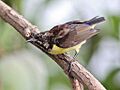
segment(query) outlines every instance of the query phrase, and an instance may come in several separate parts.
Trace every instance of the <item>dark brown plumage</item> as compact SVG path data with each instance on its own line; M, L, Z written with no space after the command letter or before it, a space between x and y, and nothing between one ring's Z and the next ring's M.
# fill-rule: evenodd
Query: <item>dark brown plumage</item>
M74 21L68 22L64 24L53 27L49 32L51 34L52 38L52 44L54 41L54 45L55 44L59 47L64 48L68 48L76 45L80 43L85 40L86 40L95 35L100 32L98 31L100 30L94 29L93 25L94 25L101 22L105 20L104 17L96 17L92 19L91 20L82 22L78 21Z

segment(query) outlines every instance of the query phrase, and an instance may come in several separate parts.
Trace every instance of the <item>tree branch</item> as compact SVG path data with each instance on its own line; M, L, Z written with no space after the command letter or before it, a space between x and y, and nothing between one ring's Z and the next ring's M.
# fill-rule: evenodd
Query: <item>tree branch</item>
M74 78L70 78L72 84L73 90L84 90L83 84L78 81L78 80Z
M88 87L89 90L106 90L96 78L81 65L75 60L72 58L64 54L58 55L52 55L46 52L42 47L43 46L41 46L36 43L31 43L33 44L44 52L56 62L65 72L68 76L70 78L71 78L73 86L77 87L78 84L79 86L81 82ZM33 34L35 34L40 33L39 29L35 26L33 25L25 19L15 11L0 0L0 17L8 23L12 25L25 39L27 39ZM70 73L68 70L70 66ZM79 89L73 89L76 90L81 90ZM78 83L79 80L79 85ZM43 39L42 37L41 39Z

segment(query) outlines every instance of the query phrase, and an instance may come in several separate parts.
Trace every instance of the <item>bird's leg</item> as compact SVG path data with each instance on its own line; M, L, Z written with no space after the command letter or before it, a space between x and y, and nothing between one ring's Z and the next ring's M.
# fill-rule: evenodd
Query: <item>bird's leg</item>
M79 49L77 49L76 48L75 53L73 57L73 60L76 59L77 56L79 52ZM73 61L72 60L69 64L68 71L69 74L71 71L72 62L75 62Z
M76 58L79 52L79 48L78 50L75 50L75 55L74 53L73 59L77 59Z
M72 64L75 60L75 59L77 56L79 52L79 49L77 49L76 51L75 49L75 54L72 61L69 63L68 72L69 75L71 71Z
M75 59L71 59L73 60L69 63L68 70L68 75L72 77L71 74L72 66L75 61Z

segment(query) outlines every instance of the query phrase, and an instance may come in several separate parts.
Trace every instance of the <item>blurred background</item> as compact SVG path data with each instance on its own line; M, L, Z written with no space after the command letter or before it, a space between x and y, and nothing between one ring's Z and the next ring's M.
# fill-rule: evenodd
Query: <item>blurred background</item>
M81 49L81 51L77 57L80 63L88 69L108 90L120 90L120 0L112 0L114 1L108 0L2 0L6 3L12 7L18 12L24 16L27 19L33 23L31 24L37 25L41 31L43 31L50 30L53 26L67 22L73 20L88 20L96 16L103 16L106 18L106 22L102 23L96 27L101 29L101 30L100 34L99 34L88 40L88 41ZM71 87L69 80L58 65L46 55L42 52L32 45L26 42L22 36L12 27L1 19L0 20L0 90L72 90Z

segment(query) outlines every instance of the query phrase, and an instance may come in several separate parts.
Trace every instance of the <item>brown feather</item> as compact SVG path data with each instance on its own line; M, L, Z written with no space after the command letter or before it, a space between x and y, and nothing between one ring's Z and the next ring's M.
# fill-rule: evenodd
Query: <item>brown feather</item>
M57 39L57 41L56 45L63 48L67 48L72 47L80 43L85 40L86 40L95 35L100 31L94 29L90 29L92 28L88 25L81 25L83 24L79 25L79 27L77 24L75 28L74 26L73 30L72 28L70 32L69 30L69 33L63 38Z
M78 21L79 20L75 21L67 22L67 23L53 27L49 32L51 35L50 34L51 38L51 42L52 44L56 44L58 47L65 48L73 47L74 46L81 43L81 42L90 38L95 35L100 31L95 29L92 27L92 26L96 24L104 21L105 20L104 17L95 17L91 19L92 20L82 22Z

